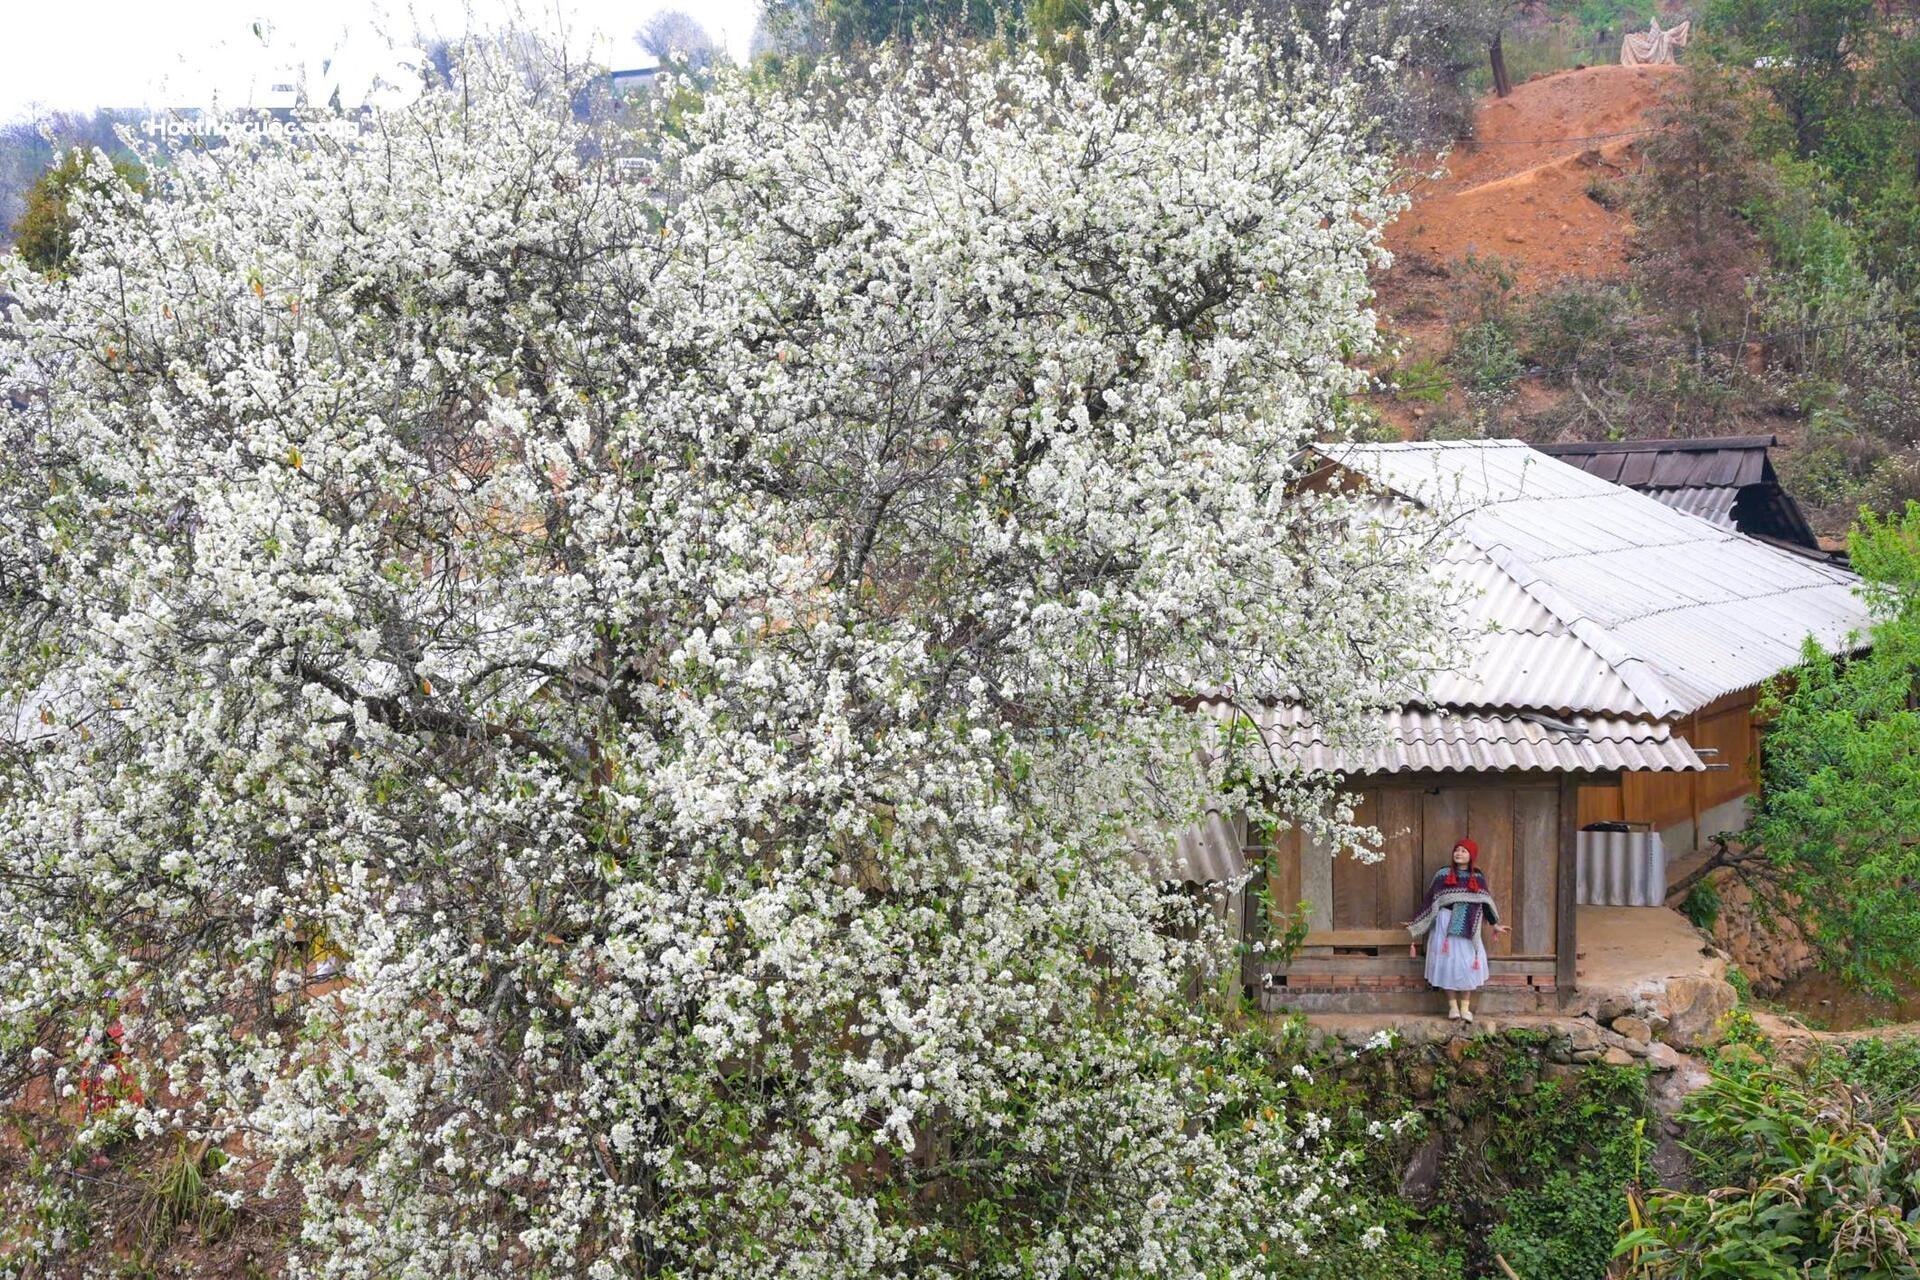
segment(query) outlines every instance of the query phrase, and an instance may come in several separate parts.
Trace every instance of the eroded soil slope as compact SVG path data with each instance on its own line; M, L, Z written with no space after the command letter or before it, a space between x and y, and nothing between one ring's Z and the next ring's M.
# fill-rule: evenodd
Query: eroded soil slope
M1568 276L1602 277L1624 272L1632 223L1617 199L1608 199L1608 187L1628 172L1635 146L1676 67L1591 66L1538 78L1517 87L1507 99L1486 99L1476 115L1475 136L1446 157L1427 160L1427 171L1444 164L1445 177L1411 186L1413 205L1387 232L1385 242L1404 266L1414 270L1471 256L1506 260L1523 292Z

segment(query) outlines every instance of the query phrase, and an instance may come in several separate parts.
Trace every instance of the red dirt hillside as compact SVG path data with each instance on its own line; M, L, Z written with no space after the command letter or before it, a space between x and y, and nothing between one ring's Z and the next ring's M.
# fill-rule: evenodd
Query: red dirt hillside
M1460 145L1446 160L1446 177L1414 187L1412 207L1385 233L1385 243L1399 259L1445 263L1471 254L1508 260L1523 291L1569 276L1599 277L1623 273L1631 224L1623 211L1607 209L1588 192L1595 179L1616 179L1626 172L1632 150L1669 80L1680 67L1584 67L1540 77L1517 87L1507 99L1485 99L1477 113L1474 138Z

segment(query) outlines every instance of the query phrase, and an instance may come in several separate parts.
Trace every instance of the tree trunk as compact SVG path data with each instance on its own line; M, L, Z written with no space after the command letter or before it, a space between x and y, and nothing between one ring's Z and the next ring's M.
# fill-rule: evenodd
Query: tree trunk
M1513 90L1505 64L1502 43L1502 33L1497 30L1488 48L1496 95L1502 98L1509 96Z

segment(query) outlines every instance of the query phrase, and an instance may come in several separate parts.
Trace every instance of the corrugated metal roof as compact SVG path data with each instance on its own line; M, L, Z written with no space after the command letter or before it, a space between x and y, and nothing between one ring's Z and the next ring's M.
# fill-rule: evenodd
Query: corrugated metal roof
M1500 629L1483 644L1469 675L1441 681L1431 693L1435 703L1461 707L1531 709L1662 719L1683 715L1728 693L1750 687L1795 664L1805 636L1836 652L1867 620L1851 573L1716 526L1511 440L1328 446L1322 455L1400 496L1455 515L1459 542L1479 556L1447 554L1435 570L1486 588L1481 610Z
M1569 442L1534 446L1607 481L1637 488L1741 487L1762 482L1766 475L1768 449L1777 442L1773 435L1592 442Z
M1528 707L1545 710L1597 712L1624 715L1644 713L1644 708L1621 676L1492 560L1470 547L1460 546L1440 560L1440 571L1469 588L1464 625L1471 634L1466 661L1458 671L1443 673L1430 684L1427 697L1432 704L1447 706ZM1541 702L1537 694L1542 688L1555 691L1558 702Z
M1375 726L1377 745L1358 747L1333 743L1299 706L1266 707L1250 717L1228 704L1214 704L1209 708L1224 726L1259 735L1250 745L1301 771L1353 774L1369 773L1533 771L1537 772L1702 771L1708 768L1696 751L1665 722L1582 716L1562 723L1523 714L1502 715L1407 709L1384 714ZM1213 810L1198 824L1177 835L1170 858L1140 853L1141 867L1166 879L1199 883L1232 881L1246 872L1247 823L1244 813Z
M1665 504L1753 536L1774 538L1818 551L1819 541L1798 505L1780 483L1767 451L1777 442L1773 435L1559 443L1532 446L1606 481L1639 489Z
M1672 508L1703 519L1729 530L1734 529L1733 509L1739 495L1738 488L1692 487L1649 490L1649 496Z
M1247 821L1244 812L1226 813L1217 809L1209 811L1202 823L1183 832L1177 839L1171 866L1155 867L1166 879L1198 883L1230 881L1245 873L1246 867L1244 855L1247 833Z
M1383 714L1377 726L1377 743L1358 747L1334 741L1296 705L1268 707L1249 718L1230 707L1217 706L1214 712L1226 721L1258 732L1258 747L1302 770L1343 774L1424 771L1450 772L1531 771L1701 771L1707 767L1695 750L1667 724L1655 720L1581 716L1558 722L1538 716L1408 708Z

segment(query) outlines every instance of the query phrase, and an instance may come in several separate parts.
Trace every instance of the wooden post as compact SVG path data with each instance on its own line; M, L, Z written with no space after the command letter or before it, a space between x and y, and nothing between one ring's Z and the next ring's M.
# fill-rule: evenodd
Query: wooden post
M1563 775L1559 790L1559 805L1556 905L1556 993L1558 1002L1564 1007L1574 993L1577 979L1577 806L1580 779L1577 775Z
M1240 977L1244 992L1249 999L1257 1003L1261 990L1261 976L1266 959L1258 947L1272 933L1267 907L1275 890L1273 864L1278 855L1271 823L1257 829L1250 825L1242 853L1243 859L1257 859L1258 869L1241 894L1241 915L1239 933L1243 949Z
M1495 89L1497 97L1505 98L1511 94L1512 86L1505 66L1501 31L1496 31L1489 47L1489 54Z
M1690 804L1690 817L1693 828L1693 849L1699 849L1704 843L1701 827L1702 805L1701 789L1706 775L1698 773L1687 773ZM1699 732L1700 726L1700 715L1696 709L1691 718L1688 734L1689 742L1697 748L1700 744Z

